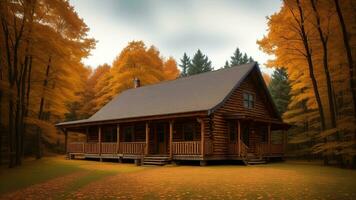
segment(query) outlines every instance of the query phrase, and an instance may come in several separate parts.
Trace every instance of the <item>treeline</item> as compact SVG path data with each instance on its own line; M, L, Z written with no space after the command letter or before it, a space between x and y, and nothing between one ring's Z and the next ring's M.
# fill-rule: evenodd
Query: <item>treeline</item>
M268 34L258 42L262 51L275 56L273 60L268 61L268 66L287 70L290 87L290 101L283 118L294 126L290 132L289 148L291 156L323 156L326 165L332 159L341 164L355 164L355 144L356 134L355 130L356 104L355 66L356 4L353 0L327 0L323 1L311 0L285 0L279 12L274 14L268 18Z
M183 77L191 75L197 74L214 70L214 66L213 68L210 60L209 60L208 56L202 53L200 49L197 50L197 51L192 58L192 60L185 52L180 60L180 64L179 65L181 69L180 77ZM226 68L233 67L238 65L245 64L252 62L254 62L253 58L250 56L250 57L245 53L240 52L240 48L236 48L235 52L233 54L230 59L230 62L226 60L225 65L221 68Z
M0 163L5 158L8 162L10 167L21 165L22 158L27 152L35 153L38 158L42 156L41 147L42 142L58 143L58 136L53 124L61 118L67 110L64 102L70 101L79 97L76 93L84 87L82 80L82 74L86 73L86 69L80 61L87 56L96 43L93 39L87 37L88 28L80 17L73 10L68 1L62 0L0 0L0 7L0 107Z
M80 94L80 99L68 103L69 112L65 114L65 119L66 121L88 118L97 111L114 97L125 90L133 87L133 82L134 78L139 78L142 86L157 83L161 81L175 79L179 76L179 72L176 61L171 57L165 59L155 46L146 47L143 41L132 41L126 46L116 58L111 65L107 64L100 65L93 71L89 70L87 74L83 74L85 88Z

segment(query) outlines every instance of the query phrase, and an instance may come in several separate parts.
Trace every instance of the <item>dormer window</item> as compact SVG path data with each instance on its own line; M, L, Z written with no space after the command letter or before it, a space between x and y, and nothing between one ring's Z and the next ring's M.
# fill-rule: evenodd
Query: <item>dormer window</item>
M254 95L252 93L244 92L243 95L243 101L244 107L250 109L254 108L254 102L255 104Z

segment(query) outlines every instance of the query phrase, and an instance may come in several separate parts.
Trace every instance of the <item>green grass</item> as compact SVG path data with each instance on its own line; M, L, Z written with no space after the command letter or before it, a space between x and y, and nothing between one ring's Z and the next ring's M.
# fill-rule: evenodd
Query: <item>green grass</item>
M72 173L80 170L80 168L73 164L68 164L60 161L56 159L49 158L45 158L40 160L25 160L24 164L20 167L15 168L11 169L7 169L5 166L1 166L0 177L1 177L0 186L0 194L25 187L48 180L57 177Z
M73 173L83 172L88 173L83 177L78 179L73 183L70 184L66 192L70 192L98 179L121 172L124 173L132 172L142 169L128 165L120 165L117 163L102 163L95 161L88 161L74 160L76 161L65 160L63 155L58 157L49 157L38 160L28 159L24 161L22 166L11 169L9 169L5 166L1 166L0 171L0 195L6 192L9 192L23 188L36 184L50 180L54 178L64 176Z
M13 194L20 199L29 195L36 198L49 199L75 199L79 197L93 199L111 199L118 197L132 199L173 199L177 198L184 199L200 199L206 197L210 199L332 199L356 199L356 170L350 170L323 166L319 163L297 162L272 163L265 165L248 166L234 165L219 165L202 167L196 166L175 166L171 165L162 167L138 167L133 164L123 164L106 162L75 160L66 160L62 157L53 157L36 161L26 160L23 166L13 169L1 168L0 177L0 200L2 193ZM57 180L62 180L61 177L72 177L56 184L52 191L53 182L58 183ZM46 185L36 185L37 183Z

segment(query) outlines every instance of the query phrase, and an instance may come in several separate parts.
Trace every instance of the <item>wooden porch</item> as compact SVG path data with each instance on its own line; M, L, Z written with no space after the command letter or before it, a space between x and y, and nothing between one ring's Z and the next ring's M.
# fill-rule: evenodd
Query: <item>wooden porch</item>
M108 142L97 143L77 142L71 142L73 143L68 143L67 148L67 152L70 154L95 154L99 156L105 154L111 154L113 158L129 156L129 157L146 155L145 152L146 146L147 146L145 142L122 142L118 143ZM186 141L184 142L172 142L172 152L173 156L177 155L181 155L200 156L201 154L201 141ZM159 154L162 155L170 155L168 154Z
M204 122L198 118L192 119L161 121L130 123L107 126L86 127L83 132L86 137L86 141L82 142L67 142L68 138L68 129L66 132L66 151L70 158L78 155L91 158L136 159L141 159L145 157L151 157L157 155L166 157L170 160L190 159L193 160L202 160L209 149L204 144Z
M229 127L228 131L229 137L228 154L231 156L238 156L243 158L247 158L249 154L261 158L266 157L282 157L284 156L286 140L286 133L284 129L269 122L259 122L248 120L234 119L229 121ZM272 136L274 132L280 138L276 142L276 138Z

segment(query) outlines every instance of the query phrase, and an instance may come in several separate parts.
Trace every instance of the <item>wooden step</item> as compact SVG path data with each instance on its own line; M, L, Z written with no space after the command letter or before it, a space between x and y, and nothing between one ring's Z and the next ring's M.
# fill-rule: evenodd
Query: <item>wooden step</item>
M261 160L257 161L258 160L254 161L248 161L246 162L250 165L262 164L266 164L267 162L265 160Z
M145 156L143 160L143 165L157 165L162 166L169 163L170 161L170 160L169 156L163 155L147 155L149 156Z

